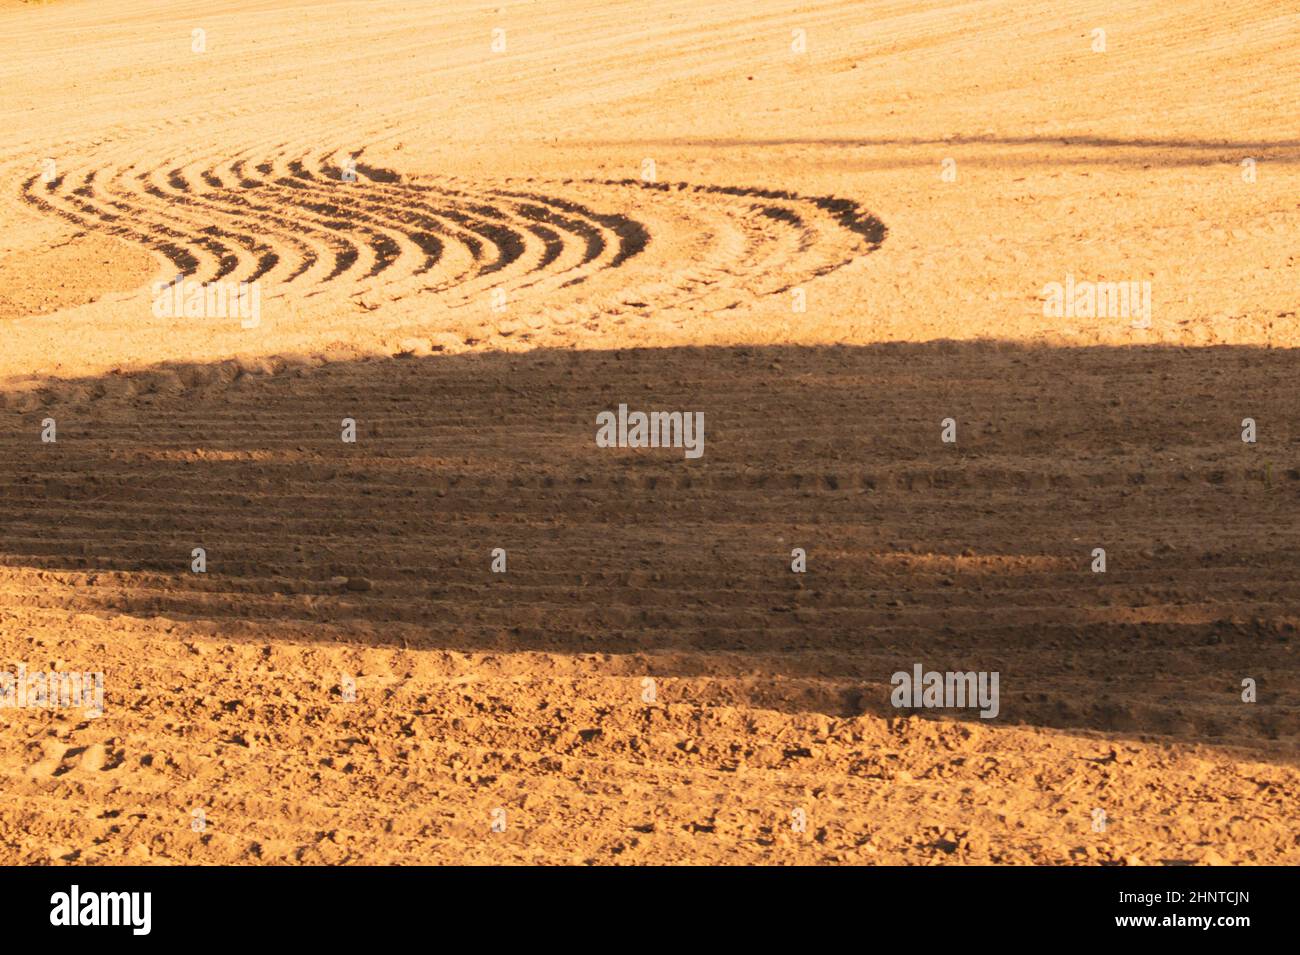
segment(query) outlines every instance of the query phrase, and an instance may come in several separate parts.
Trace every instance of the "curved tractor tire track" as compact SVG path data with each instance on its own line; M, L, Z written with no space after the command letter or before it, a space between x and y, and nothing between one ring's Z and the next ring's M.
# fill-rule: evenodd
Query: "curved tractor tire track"
M732 308L746 297L782 292L804 280L834 271L881 245L885 227L851 200L731 186L645 183L633 180L502 183L469 188L460 183L405 178L397 172L357 162L352 177L327 154L318 158L280 156L194 170L172 159L146 169L102 167L44 182L33 176L21 185L25 203L87 229L101 230L160 253L179 274L199 282L265 280L275 293L308 297L330 292L392 300L430 293L460 304L493 287L554 289L578 287L600 271L621 268L657 243L693 242L692 265L636 291L651 306L688 305L721 294ZM650 226L637 215L642 209L668 228ZM594 208L587 196L599 195L604 209Z

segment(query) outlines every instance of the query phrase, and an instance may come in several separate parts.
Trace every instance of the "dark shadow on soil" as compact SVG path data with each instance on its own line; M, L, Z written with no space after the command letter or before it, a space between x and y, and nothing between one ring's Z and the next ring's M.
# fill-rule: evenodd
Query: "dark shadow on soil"
M630 672L707 678L692 685L710 701L832 713L892 715L890 674L912 669L1000 672L1000 722L1263 747L1276 759L1300 739L1300 684L1293 650L1300 603L1300 352L1249 348L1036 348L988 343L939 342L858 347L748 347L410 357L334 363L311 371L277 360L275 374L250 374L237 362L53 384L43 391L0 395L0 562L10 603L65 612L167 617L216 640L323 640L465 651L594 654ZM596 414L618 408L705 413L705 450L598 448ZM206 548L207 573L190 572L192 548ZM1241 702L1245 678L1258 681L1259 703ZM57 443L41 443L42 419L55 418ZM794 547L807 550L807 573L791 572ZM507 573L492 573L493 548L507 551ZM342 418L356 419L357 442L342 442ZM1258 441L1242 442L1242 420L1255 419ZM956 421L956 443L942 441L943 419ZM1106 549L1106 573L1092 572L1096 547Z

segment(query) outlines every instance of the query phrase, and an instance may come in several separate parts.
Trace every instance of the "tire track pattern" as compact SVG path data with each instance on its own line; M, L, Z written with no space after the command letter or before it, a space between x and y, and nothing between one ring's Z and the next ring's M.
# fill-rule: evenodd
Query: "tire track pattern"
M668 281L654 283L655 305L675 304L720 289L737 293L731 307L746 296L782 291L805 279L835 270L881 244L884 227L852 201L758 189L618 180L474 184L406 177L359 161L359 153L308 158L238 159L214 168L168 161L146 169L106 166L62 175L47 183L34 176L23 184L23 201L48 214L143 245L164 257L179 275L198 282L266 280L283 293L310 296L331 292L394 299L428 293L467 298L493 286L573 288L603 270L620 268L643 254L653 242L692 242L691 267L670 269ZM646 218L660 224L665 234L654 236ZM600 196L604 209L592 208L591 195Z

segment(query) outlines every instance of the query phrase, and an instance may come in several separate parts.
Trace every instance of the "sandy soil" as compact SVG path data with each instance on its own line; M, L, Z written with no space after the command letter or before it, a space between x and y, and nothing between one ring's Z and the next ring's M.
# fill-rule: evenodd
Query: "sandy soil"
M413 2L72 0L0 6L0 669L103 672L105 711L0 707L0 862L314 863L318 862L1296 864L1300 678L1294 652L1300 590L1300 351L1299 15L1284 2L840 0L450 5ZM898 709L890 701L893 672L924 668L1000 673L1000 713ZM706 450L597 448L595 414L619 406L705 413ZM1150 328L1122 316L1044 316L1043 287L1068 281L1151 283ZM257 282L261 320L156 315L156 282ZM791 549L807 550L807 573L791 572Z

